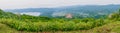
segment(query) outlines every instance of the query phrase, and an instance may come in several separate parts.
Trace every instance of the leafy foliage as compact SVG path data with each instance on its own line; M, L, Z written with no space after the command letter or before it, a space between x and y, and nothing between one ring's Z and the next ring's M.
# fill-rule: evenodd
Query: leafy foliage
M109 16L111 16L110 19L115 20L119 20L120 22L120 10L119 8L118 12L114 13Z

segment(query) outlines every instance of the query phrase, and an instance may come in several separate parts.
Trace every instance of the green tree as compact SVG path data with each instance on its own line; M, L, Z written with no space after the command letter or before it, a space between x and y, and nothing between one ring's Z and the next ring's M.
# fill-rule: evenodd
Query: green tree
M111 14L109 18L112 19L116 20L120 20L120 10L119 8L118 12Z
M2 11L1 8L0 11Z
M119 16L120 14L120 8L119 10Z

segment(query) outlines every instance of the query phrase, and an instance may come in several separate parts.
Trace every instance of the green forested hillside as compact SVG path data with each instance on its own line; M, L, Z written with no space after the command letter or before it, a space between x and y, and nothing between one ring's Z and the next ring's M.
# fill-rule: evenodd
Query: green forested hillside
M0 32L5 33L10 33L14 32L17 33L21 32L26 33L34 33L38 32L43 33L41 32L46 32L51 33L49 32L54 33L74 33L72 32L80 33L78 32L85 33L112 33L110 32L118 33L116 32L120 33L119 31L120 31L119 27L120 21L120 11L119 13L120 10L117 10L119 11L112 14L111 13L108 17L104 18L94 19L96 18L82 18L84 19L75 18L71 19L67 18L50 18L42 16L37 16L23 15L15 14L8 12L3 12L1 9L0 11ZM7 31L9 32L4 32Z
M117 5L113 4L109 4L111 5L74 5L64 6L52 8L53 7L49 8L30 8L16 9L7 9L4 11L9 12L18 13L22 14L26 14L26 12L29 16L29 14L41 16L54 17L60 17L64 16L69 13L70 13L74 16L72 17L84 18L89 17L100 18L100 16L104 16L110 14L114 12L116 12L116 10L120 8L120 5L118 4L119 5L115 4ZM35 12L35 13L34 14L34 12ZM40 13L40 14L39 15L39 13Z

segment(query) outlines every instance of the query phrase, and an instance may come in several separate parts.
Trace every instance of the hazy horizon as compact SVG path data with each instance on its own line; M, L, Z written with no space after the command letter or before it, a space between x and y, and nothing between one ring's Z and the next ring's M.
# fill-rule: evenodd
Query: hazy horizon
M39 8L39 7L43 8L56 7L65 6L78 5L103 5L116 4L120 4L120 0L0 0L0 5L1 3L0 8L3 9L13 9L26 8Z

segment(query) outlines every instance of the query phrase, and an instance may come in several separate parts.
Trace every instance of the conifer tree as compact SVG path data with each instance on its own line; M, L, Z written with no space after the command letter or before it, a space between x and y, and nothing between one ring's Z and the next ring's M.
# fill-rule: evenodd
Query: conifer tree
M120 10L119 8L118 12L119 10L118 14L119 13L120 16Z

